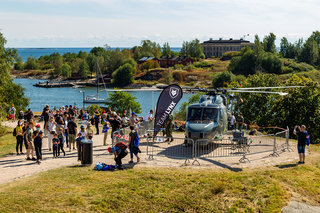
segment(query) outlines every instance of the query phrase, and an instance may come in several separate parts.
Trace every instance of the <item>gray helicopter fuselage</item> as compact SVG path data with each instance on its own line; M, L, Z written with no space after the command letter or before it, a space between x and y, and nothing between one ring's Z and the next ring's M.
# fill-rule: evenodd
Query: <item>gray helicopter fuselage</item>
M188 107L187 115L186 128L186 137L194 140L195 141L199 139L211 139L216 138L222 136L225 131L226 131L228 122L227 119L226 97L223 95L217 94L213 96L207 95L202 95L198 104L193 104Z

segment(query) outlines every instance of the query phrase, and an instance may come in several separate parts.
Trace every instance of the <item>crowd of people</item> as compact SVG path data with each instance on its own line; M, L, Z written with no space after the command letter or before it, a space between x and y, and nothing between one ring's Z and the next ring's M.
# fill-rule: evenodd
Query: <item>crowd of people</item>
M44 122L43 128L42 130L40 124L36 124L32 111L29 109L22 117L18 117L17 125L13 132L17 142L16 147L16 151L17 155L23 155L22 149L24 144L26 151L26 160L33 160L40 164L42 157L42 151L43 139L47 137L48 150L52 152L54 158L58 158L62 153L65 157L65 148L69 149L69 152L78 148L77 146L82 139L94 140L94 135L100 135L100 124L102 125L103 145L106 146L109 133L111 128L112 148L115 151L117 158L116 162L119 166L122 165L121 160L125 155L120 153L120 151L126 152L126 150L118 149L112 134L121 128L129 127L131 131L129 135L129 141L128 145L131 153L131 164L133 161L133 155L136 155L138 163L140 159L138 156L139 148L138 136L136 125L144 120L143 116L138 118L136 113L132 112L129 118L125 110L120 116L109 108L107 112L99 108L95 108L93 114L83 109L79 109L74 106L70 106L66 105L58 109L54 108L52 111L49 105L46 105L43 109L39 120ZM153 109L146 115L146 120L151 121L153 120ZM15 110L10 110L14 116L10 119L15 120L16 114L12 112ZM80 126L79 131L78 130L78 125Z

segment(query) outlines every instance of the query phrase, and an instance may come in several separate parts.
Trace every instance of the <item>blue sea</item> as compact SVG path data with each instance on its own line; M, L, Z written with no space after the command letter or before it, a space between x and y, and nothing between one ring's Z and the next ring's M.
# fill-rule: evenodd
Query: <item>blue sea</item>
M53 53L59 53L62 55L69 52L70 53L79 53L79 51L85 52L89 53L91 51L92 47L87 47L82 48L16 48L19 56L21 56L24 62L26 61L28 57L34 57L38 58L45 55L49 55ZM171 50L176 52L180 52L181 48L179 47L172 47ZM119 47L120 50L125 49L130 49L130 47ZM117 48L113 48L111 49L115 49Z

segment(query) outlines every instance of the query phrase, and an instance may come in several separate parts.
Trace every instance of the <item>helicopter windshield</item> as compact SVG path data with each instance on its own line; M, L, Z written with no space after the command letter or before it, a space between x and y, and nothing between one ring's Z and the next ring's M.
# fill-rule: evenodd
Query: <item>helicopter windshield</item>
M217 121L218 109L216 108L205 108L203 109L203 113L202 120L205 121Z
M201 121L202 112L202 108L189 108L188 115L188 117L187 121Z
M187 121L217 121L218 113L218 109L216 108L189 108L188 115L188 117Z

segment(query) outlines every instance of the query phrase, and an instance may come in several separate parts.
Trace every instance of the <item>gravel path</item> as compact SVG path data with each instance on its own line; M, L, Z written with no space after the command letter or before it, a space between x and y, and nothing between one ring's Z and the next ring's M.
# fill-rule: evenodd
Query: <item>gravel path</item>
M247 156L251 161L251 163L239 163L240 156L232 157L200 159L192 166L193 160L191 160L185 164L185 159L178 159L162 156L154 156L154 160L150 160L146 154L146 150L147 148L146 143L142 143L140 147L142 153L140 154L141 162L138 164L128 164L129 158L129 153L123 162L127 167L179 167L183 166L193 168L222 168L234 171L241 171L245 168L256 168L270 166L275 166L281 163L290 162L298 160L296 152L284 152L280 154L280 157L268 157L269 153L265 153ZM77 151L70 151L66 148L66 156L61 156L57 159L53 159L52 152L48 152L48 145L47 138L43 138L43 162L39 165L32 161L25 160L25 156L19 156L13 155L1 158L0 159L0 185L23 177L30 176L43 171L69 165L77 165L81 164L77 160ZM107 153L107 146L103 146L103 135L94 135L93 142L93 166L98 162L103 162L107 164L114 164L113 155ZM177 140L167 147L174 148L178 143L182 144L183 138L181 141ZM13 127L17 124L5 122L5 126ZM110 136L106 143L111 144ZM165 148L163 152L164 156L168 148ZM181 133L174 136L183 137ZM40 126L44 126L42 122Z

